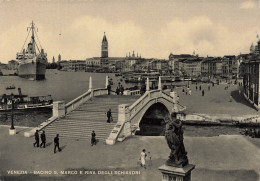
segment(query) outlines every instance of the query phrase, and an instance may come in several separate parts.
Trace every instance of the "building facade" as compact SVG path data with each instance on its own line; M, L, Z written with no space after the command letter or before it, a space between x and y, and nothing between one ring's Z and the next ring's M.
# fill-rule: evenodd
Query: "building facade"
M246 61L245 64L245 71L243 79L244 94L247 99L258 109L260 108L260 103L259 105L260 100L259 93L259 85L260 79L259 81L260 65L260 58L258 58L258 59Z

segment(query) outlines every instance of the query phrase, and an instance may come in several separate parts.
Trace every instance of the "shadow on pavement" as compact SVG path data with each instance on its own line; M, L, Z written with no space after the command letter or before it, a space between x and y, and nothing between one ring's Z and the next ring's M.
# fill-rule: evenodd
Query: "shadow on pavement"
M242 90L239 95L239 90L234 90L236 91L232 91L231 94L231 95L233 99L234 100L239 103L243 104L255 110L256 110L254 106L248 101L244 98Z
M47 147L51 145L52 143L53 142L48 142L48 144L47 142L45 146Z
M61 149L62 152L63 150L63 148L64 150L67 145L64 145L60 147Z
M192 173L192 180L209 181L257 181L259 180L259 176L257 172L254 170L214 170L199 168L195 168L195 169Z
M18 129L20 130L15 133L18 134L26 131L27 130L32 129L30 128L21 128L23 129Z

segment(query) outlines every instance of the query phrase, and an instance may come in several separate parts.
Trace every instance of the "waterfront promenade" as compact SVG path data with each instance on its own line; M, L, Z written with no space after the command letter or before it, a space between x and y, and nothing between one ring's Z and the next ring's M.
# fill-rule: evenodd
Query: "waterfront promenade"
M176 88L175 90L179 96L181 104L187 106L186 114L194 113L207 114L211 115L218 114L240 115L259 115L258 111L243 97L242 93L239 95L239 86L232 84L226 91L225 88L228 85L225 83L219 85L215 84L213 88L211 83L210 86L210 90L208 90L208 84L204 83L198 84L197 83L198 89L196 92L196 83L189 85L192 91L191 95L182 92L182 87ZM202 91L198 90L200 85L205 92L205 96L202 96ZM232 95L232 102L230 102L230 95Z
M168 156L170 151L165 141L164 137L147 137L135 136L119 144L111 146L99 143L95 146L91 147L90 142L75 141L60 139L60 145L63 150L53 155L53 139L47 135L47 146L45 149L41 148L33 148L34 137L28 138L23 137L23 130L14 136L9 136L7 127L0 127L0 148L1 152L0 157L0 180L8 181L11 180L24 180L28 181L33 180L100 180L119 181L123 180L130 181L136 180L143 181L149 180L153 181L157 181L161 179L161 174L157 168L164 163ZM260 157L260 140L238 135L234 136L228 134L227 136L207 137L193 137L185 136L184 141L190 163L196 164L196 168L192 173L192 181L258 181L260 178L260 171L259 167ZM139 175L112 175L108 174L82 175L78 174L74 175L48 174L38 175L29 173L35 171L56 171L59 173L64 170L89 171L108 171L112 172L116 170L121 171L141 171ZM152 159L147 161L147 169L141 168L137 163L140 153L143 148L150 152ZM25 175L7 175L8 170L16 171L21 170L29 172Z

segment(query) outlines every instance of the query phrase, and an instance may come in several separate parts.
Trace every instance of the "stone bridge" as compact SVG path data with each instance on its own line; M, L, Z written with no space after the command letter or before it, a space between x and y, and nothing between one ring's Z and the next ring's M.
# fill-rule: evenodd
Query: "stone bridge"
M139 128L139 124L147 110L154 104L160 104L168 110L169 114L173 112L180 112L185 110L186 108L178 103L178 97L175 91L168 94L162 91L161 80L159 76L158 90L149 90L149 78L147 78L146 87L146 92L141 97L139 90L130 91L126 90L123 96L113 95L108 95L108 91L106 88L92 89L92 79L90 76L89 86L89 90L75 99L66 104L62 101L58 101L53 103L53 116L38 126L29 131L24 133L25 137L33 136L36 130L45 130L46 134L53 136L58 133L59 133L61 137L65 137L78 140L83 139L89 139L91 135L92 130L95 130L98 139L105 141L106 144L113 145L118 141L122 141L126 138L135 133ZM112 107L113 123L106 123L106 111ZM108 78L107 76L105 88L108 84Z

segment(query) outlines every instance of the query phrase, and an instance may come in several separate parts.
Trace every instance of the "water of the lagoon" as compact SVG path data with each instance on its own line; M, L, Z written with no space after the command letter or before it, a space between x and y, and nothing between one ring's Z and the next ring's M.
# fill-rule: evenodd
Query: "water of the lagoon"
M112 73L100 73L78 72L70 72L54 70L46 70L46 80L34 81L30 80L21 78L17 76L0 76L0 95L5 94L18 94L17 88L20 87L23 94L30 96L51 95L55 102L56 101L63 100L67 103L88 90L89 86L89 77L92 77L93 84L93 88L105 88L105 77L108 75L113 81L112 89L115 89L119 82L124 85L125 88L133 86L133 84L126 84L122 81L120 81L121 77L117 77ZM17 89L6 90L6 86L14 85Z
M78 72L70 72L54 70L46 70L46 80L34 81L30 80L21 78L17 76L0 76L0 96L4 94L18 94L17 88L20 87L22 91L22 94L30 96L51 95L54 101L64 100L66 103L70 101L87 91L89 87L89 77L92 77L93 84L93 88L105 88L105 79L107 75L111 78L114 84L112 86L112 90L115 90L118 83L123 84L125 88L130 87L135 85L133 84L126 84L120 80L123 77L115 77L115 74L111 73L100 73ZM22 112L15 113L14 119L15 121L15 125L30 126L36 126L47 119L51 117L51 111L26 111ZM0 113L0 124L10 124L11 117L9 113ZM6 86L14 85L17 89L6 90Z

